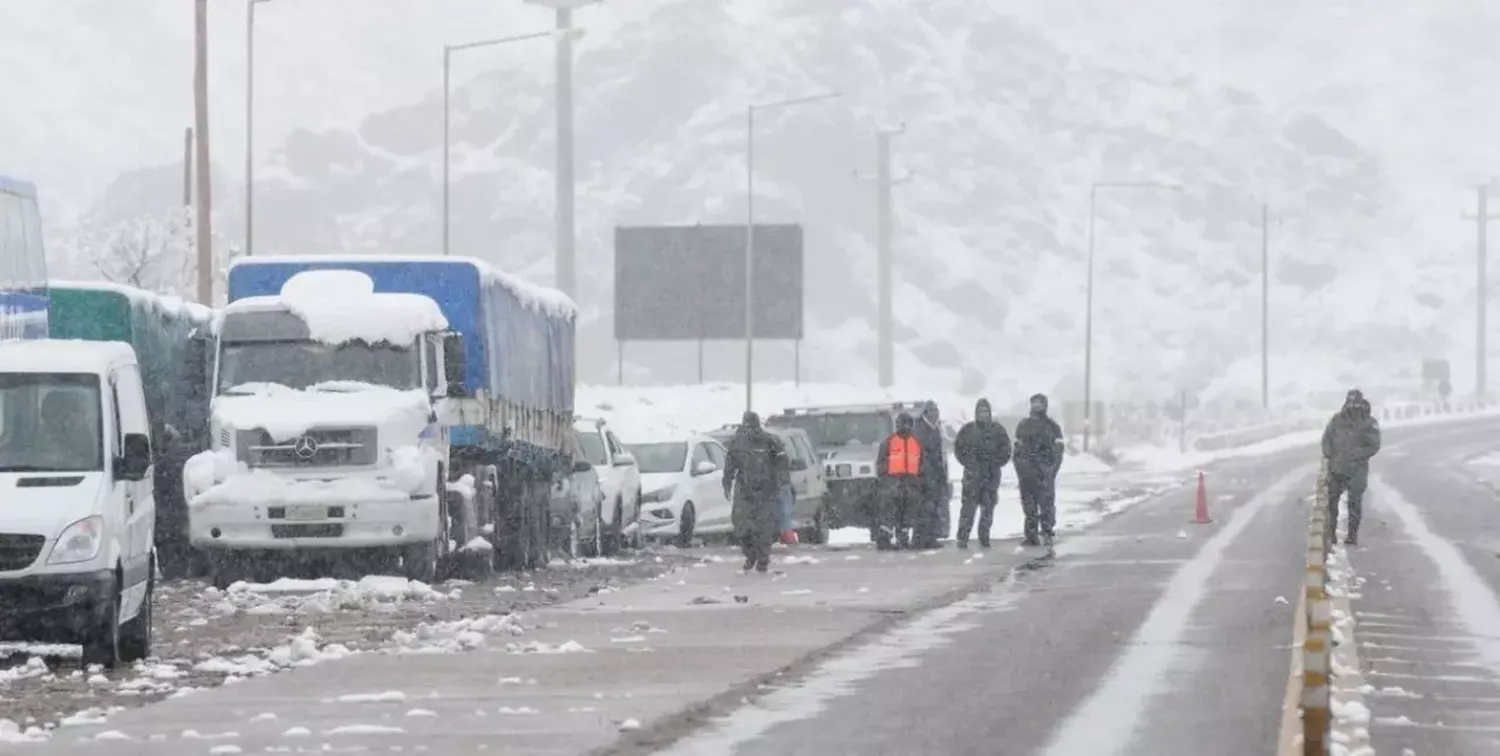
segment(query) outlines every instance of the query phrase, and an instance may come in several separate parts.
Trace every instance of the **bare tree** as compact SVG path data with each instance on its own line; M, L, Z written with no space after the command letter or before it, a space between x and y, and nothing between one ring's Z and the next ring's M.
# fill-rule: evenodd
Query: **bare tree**
M62 245L55 258L68 275L84 278L95 278L195 301L197 284L196 223L191 208L175 208L159 214L148 214L117 223L91 225L77 229ZM216 306L225 302L228 265L241 254L240 246L220 238L214 238L212 281L215 301L206 304Z

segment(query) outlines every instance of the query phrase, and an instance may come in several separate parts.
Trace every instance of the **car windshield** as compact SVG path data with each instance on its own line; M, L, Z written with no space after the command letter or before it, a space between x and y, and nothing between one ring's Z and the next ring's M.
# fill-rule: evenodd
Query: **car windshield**
M889 413L833 413L814 415L776 415L768 419L768 424L773 426L799 428L806 432L814 445L818 447L833 447L851 445L876 445L894 431L894 425Z
M103 437L99 379L93 374L55 373L0 373L0 472L74 472L101 471L103 467L102 441Z
M595 431L579 432L585 457L591 464L598 466L608 464L604 443L601 434Z
M640 472L644 474L680 472L684 469L687 452L687 442L668 442L664 443L631 444L629 448L636 460Z
M374 385L406 390L421 387L418 351L414 346L372 345L356 342L335 346L312 341L228 342L221 348L218 370L218 393L231 394L244 391L246 386L273 384L299 389L336 387L330 390L350 390L361 385Z

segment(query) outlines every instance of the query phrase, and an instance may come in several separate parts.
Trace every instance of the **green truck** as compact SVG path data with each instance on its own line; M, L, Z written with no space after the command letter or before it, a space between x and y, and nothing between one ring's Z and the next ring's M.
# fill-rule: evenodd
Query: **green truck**
M203 389L204 377L186 375L188 350L195 348L194 334L211 329L215 311L196 304L123 285L100 282L53 282L49 283L49 336L54 339L125 342L134 348L140 368L151 425L151 440L154 453L154 485L157 517L156 538L159 564L164 577L178 577L194 571L194 560L186 538L187 515L181 476L186 458L208 447L208 395Z

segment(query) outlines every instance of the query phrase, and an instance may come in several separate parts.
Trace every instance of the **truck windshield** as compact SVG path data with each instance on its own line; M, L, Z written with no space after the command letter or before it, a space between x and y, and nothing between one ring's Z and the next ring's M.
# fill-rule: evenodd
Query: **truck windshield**
M218 369L218 393L244 392L247 386L276 384L295 389L307 389L323 384L340 384L345 390L363 383L406 390L421 387L418 351L414 346L370 345L356 342L337 346L307 341L257 341L222 344Z
M634 444L629 447L636 460L640 473L649 474L681 472L684 468L687 452L687 442L667 442L661 443Z
M103 470L102 440L103 436L99 378L93 374L57 373L0 373L0 472L90 472Z
M581 431L579 435L581 439L585 457L591 465L600 466L608 464L604 442L601 434L595 431Z
M773 415L766 420L768 425L780 427L800 428L806 432L816 447L833 447L851 445L877 445L894 431L894 422L887 413L833 413L813 415Z

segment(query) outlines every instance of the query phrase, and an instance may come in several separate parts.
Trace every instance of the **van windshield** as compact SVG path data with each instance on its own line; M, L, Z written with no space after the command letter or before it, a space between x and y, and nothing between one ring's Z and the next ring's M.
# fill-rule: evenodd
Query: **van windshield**
M93 374L59 373L0 373L0 472L90 472L103 470L102 421L99 378Z
M350 388L363 384L406 390L421 388L420 364L415 346L397 346L385 343L375 345L353 342L337 346L311 341L255 341L223 344L218 364L218 394L233 394L237 388L256 385L275 384L295 389L307 389L323 385L335 385Z

